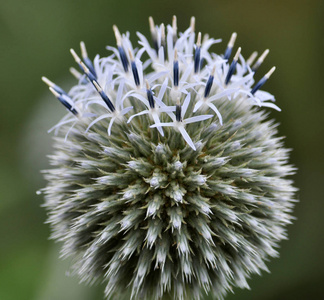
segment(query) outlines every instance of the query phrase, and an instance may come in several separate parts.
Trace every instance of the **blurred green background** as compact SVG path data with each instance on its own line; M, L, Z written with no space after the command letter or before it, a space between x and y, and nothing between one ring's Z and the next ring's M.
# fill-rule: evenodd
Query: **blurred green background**
M39 170L49 167L45 156L51 150L51 136L45 132L64 114L64 109L56 102L40 79L43 74L67 89L71 83L68 68L74 64L68 49L78 47L81 40L86 42L90 56L106 54L105 46L115 44L111 25L117 24L122 32L129 30L134 42L136 30L149 34L147 17L152 15L157 23L170 23L174 14L178 16L178 27L180 31L188 27L191 15L196 16L196 29L217 38L222 37L225 42L212 48L216 52L222 52L232 31L238 32L237 46L241 46L244 57L256 50L260 53L267 48L271 49L270 54L259 72L264 73L276 64L278 70L264 88L276 95L277 103L282 109L281 113L271 111L271 115L281 123L280 134L286 136L285 145L293 150L290 161L300 169L294 178L300 190L297 196L300 200L295 209L296 223L289 227L289 240L281 243L280 258L271 260L268 264L271 273L253 277L250 281L251 291L235 289L235 295L231 295L226 299L324 299L323 283L324 277L324 196L324 121L323 77L324 30L323 26L324 2L314 0L304 1L288 0L218 1L136 0L102 1L40 0L0 0L0 60L1 64L0 139L0 193L0 300L73 300L102 299L102 288L79 285L77 279L65 276L71 262L59 260L59 246L48 240L49 232L45 212L41 207L43 199L34 192L45 185Z

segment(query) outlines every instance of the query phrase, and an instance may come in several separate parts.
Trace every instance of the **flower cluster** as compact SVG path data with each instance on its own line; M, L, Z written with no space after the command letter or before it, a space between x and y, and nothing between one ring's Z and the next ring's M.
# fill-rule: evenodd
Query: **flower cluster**
M274 67L257 82L253 78L269 51L265 51L258 59L255 52L245 61L239 47L231 57L237 35L233 33L223 55L209 52L211 46L222 41L195 32L195 18L191 19L189 28L182 33L178 33L175 16L171 25L156 26L150 17L151 45L145 36L138 32L138 45L132 46L129 33L123 34L114 25L117 47L107 47L111 54L102 58L97 55L93 61L89 59L85 45L81 41L81 57L71 48L71 53L82 72L69 69L79 82L68 93L45 77L42 78L56 98L67 108L68 114L50 130L55 130L55 154L50 157L53 169L45 171L48 186L43 189L54 239L64 242L62 252L64 256L75 256L75 271L85 281L92 282L103 279L107 284L105 293L108 298L130 289L132 299L160 299L169 293L175 299L200 299L202 290L220 299L233 286L248 287L246 280L250 274L266 270L264 260L277 254L275 247L285 236L285 225L290 223L295 189L287 176L294 173L294 168L287 164L288 150L282 148L281 139L276 137L276 125L271 121L266 121L266 114L257 107L269 107L279 110L272 95L260 89L274 71Z

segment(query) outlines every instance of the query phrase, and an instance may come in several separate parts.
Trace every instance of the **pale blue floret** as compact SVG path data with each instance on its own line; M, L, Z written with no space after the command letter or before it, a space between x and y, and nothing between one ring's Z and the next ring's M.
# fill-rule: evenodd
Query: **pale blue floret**
M236 37L236 32L232 36L222 57L208 51L212 45L221 41L199 34L195 45L195 21L193 17L188 29L178 35L175 22L165 28L163 24L157 27L150 18L150 28L154 46L153 49L145 36L138 32L140 49L132 46L129 33L121 34L116 26L113 27L115 32L117 47L106 47L113 54L105 58L96 57L93 63L89 58L84 43L81 41L81 48L82 60L71 48L71 53L85 76L74 70L70 71L79 79L79 84L68 93L49 81L46 82L61 102L72 113L80 119L87 119L97 116L87 126L86 133L98 122L108 119L107 133L111 135L113 124L117 122L125 122L129 123L136 117L148 115L149 120L155 123L149 127L157 129L162 137L164 136L163 127L172 127L180 132L182 136L192 149L196 149L194 143L185 128L186 124L202 122L214 116L208 112L214 112L222 126L223 118L217 106L218 101L227 98L229 101L238 96L245 97L247 101L254 105L269 107L280 110L273 102L275 98L268 93L259 90L271 75L273 69L252 87L254 72L259 68L269 51L267 50L262 54L252 68L250 66L256 54L246 62L241 54L239 48L231 63L229 61L234 45ZM78 119L64 118L60 123L53 127L56 133L62 125L72 123L71 131ZM133 108L130 104L130 99L138 99L145 108L132 114ZM181 120L177 120L175 103L185 98L181 110ZM192 103L188 117L184 119L190 100ZM96 105L106 108L107 112L103 113L96 109ZM148 55L149 59L142 59L144 53ZM147 72L147 68L152 68L154 72ZM166 122L165 116L173 121ZM193 116L199 110L200 116ZM202 66L202 62L207 62L206 66Z

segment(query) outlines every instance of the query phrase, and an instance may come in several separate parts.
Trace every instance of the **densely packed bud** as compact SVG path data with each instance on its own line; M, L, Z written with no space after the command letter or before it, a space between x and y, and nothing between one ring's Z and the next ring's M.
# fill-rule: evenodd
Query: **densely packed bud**
M252 67L256 54L245 60L240 47L232 53L237 33L233 34L223 55L208 52L210 47L220 41L195 33L195 18L185 32L178 34L175 17L171 26L156 26L150 17L152 44L140 32L138 45L133 47L128 33L122 35L114 25L117 47L106 47L112 53L106 57L89 59L84 43L81 43L81 58L73 49L71 52L82 73L72 67L71 72L79 81L68 93L43 76L51 91L68 110L68 114L55 126L55 153L50 157L52 168L44 172L49 185L43 189L49 224L52 228L52 238L63 243L62 255L73 256L76 262L73 270L86 282L104 281L106 297L116 299L124 292L131 292L131 299L161 299L168 296L174 299L200 299L203 291L220 300L232 286L248 288L247 277L267 268L264 261L277 255L278 243L287 236L285 226L291 222L295 190L287 176L294 173L294 168L287 163L288 153L277 134L277 125L268 119L263 107L269 107L279 110L272 95L260 89L273 72L274 67L255 84L254 77L269 50L264 52Z

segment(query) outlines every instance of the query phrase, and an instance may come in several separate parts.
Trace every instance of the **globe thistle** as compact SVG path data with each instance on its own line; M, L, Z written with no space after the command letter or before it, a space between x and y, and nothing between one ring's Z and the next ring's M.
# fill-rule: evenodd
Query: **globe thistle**
M195 18L191 19L190 28L178 34L175 16L172 25L156 26L150 17L151 45L146 37L137 31L138 43L133 46L128 32L122 35L114 25L117 47L106 47L110 54L106 57L96 56L92 62L88 56L85 46L81 41L81 57L71 48L72 54L81 71L70 68L78 83L67 92L46 78L42 78L57 99L67 108L68 112L53 128L55 153L49 157L53 168L43 172L48 183L43 190L49 223L52 229L52 238L63 243L62 256L74 258L74 272L87 283L104 282L106 297L116 299L125 292L131 293L131 299L201 299L203 292L210 294L221 300L232 287L248 288L247 278L252 274L267 270L265 261L278 255L277 248L280 241L286 238L286 225L291 223L295 189L287 176L294 173L294 168L287 163L289 151L283 147L282 137L277 137L277 123L267 119L268 114L264 107L280 110L274 103L274 96L260 89L276 68L273 68L256 82L254 77L269 51L267 50L253 63L257 56L255 52L245 61L240 48L233 50L237 33L233 33L223 55L209 52L211 46L222 41L195 32Z

